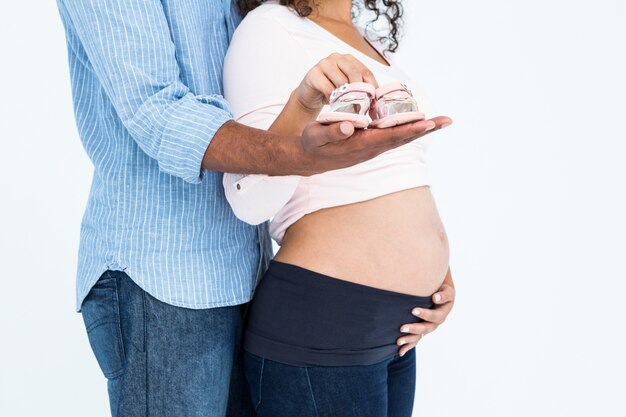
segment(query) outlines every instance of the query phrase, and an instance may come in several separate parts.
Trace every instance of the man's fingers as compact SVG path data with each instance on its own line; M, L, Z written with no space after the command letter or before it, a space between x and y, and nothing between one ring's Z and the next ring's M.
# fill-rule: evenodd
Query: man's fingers
M320 147L347 139L353 135L355 131L354 125L350 122L345 121L323 126L320 122L311 122L305 129L304 135L315 139L316 146Z
M399 146L424 135L437 127L435 122L427 120L384 129L369 129L357 132L358 139L354 142L359 144L361 148L374 148L379 147L390 148Z
M349 122L336 123L328 126L322 126L317 124L315 133L321 135L319 142L323 144L335 142L348 138L338 130L339 126L334 125L342 125L343 132L351 132L351 146L354 146L358 150L382 148L391 148L398 146L425 135L430 132L441 128L445 125L451 124L451 119L445 116L441 116L436 118L428 120L424 120L384 129L361 129L355 132L353 125Z
M431 119L430 120L434 122L435 122L436 126L435 130L441 129L449 126L453 124L453 120L450 118L446 116L438 116Z
M322 137L324 138L326 143L331 143L340 141L345 140L352 136L356 130L354 126L351 122L346 121L342 122L334 123L330 125L324 126L323 131L324 133Z
M438 116L433 118L388 128L380 129L367 129L373 131L378 131L384 135L385 133L391 136L402 136L407 140L408 140L420 137L426 134L449 126L453 123L451 118L444 116Z
M355 129L354 125L350 122L345 121L347 122L343 122L339 123L339 129L344 138L348 138L354 134Z
M342 158L346 161L354 160L354 163L362 162L390 149L403 145L450 124L452 120L444 115L435 118L383 129L360 129L355 131L354 125L349 122L336 123L329 125L323 125L318 122L310 123L305 129L302 136L305 150L332 158ZM445 294L440 294L436 296L444 298Z

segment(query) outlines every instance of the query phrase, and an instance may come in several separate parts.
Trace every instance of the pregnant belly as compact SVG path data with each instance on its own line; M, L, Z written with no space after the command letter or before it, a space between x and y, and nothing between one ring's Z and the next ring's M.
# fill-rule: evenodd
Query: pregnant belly
M289 263L336 278L374 287L412 295L430 295L440 287L448 268L449 250L446 234L429 187L420 187L391 194L363 202L320 210L305 216L287 229L281 248L274 258L280 262Z

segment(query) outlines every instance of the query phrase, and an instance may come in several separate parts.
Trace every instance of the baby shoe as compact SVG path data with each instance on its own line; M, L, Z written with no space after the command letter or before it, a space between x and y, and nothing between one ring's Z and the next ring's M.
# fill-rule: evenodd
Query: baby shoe
M419 111L418 105L411 92L407 86L403 83L397 82L393 82L380 87L375 92L375 102L371 104L370 113L372 121L369 126L377 128L385 128L417 121L425 119L425 115Z
M362 82L357 82L353 83L347 83L336 89L331 94L329 100L330 109L324 112L318 117L318 121L324 124L329 124L337 122L348 121L352 122L356 128L366 128L370 123L370 119L368 115L371 103L375 95L375 89L371 84Z

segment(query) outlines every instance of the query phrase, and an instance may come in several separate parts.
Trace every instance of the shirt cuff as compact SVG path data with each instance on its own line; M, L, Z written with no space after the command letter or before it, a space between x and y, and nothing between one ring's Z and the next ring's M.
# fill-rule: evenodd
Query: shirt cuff
M180 178L192 184L197 184L201 182L204 175L201 165L207 149L217 130L225 123L234 118L225 99L218 95L197 95L189 94L178 101L177 106L172 113L167 124L164 128L158 155L159 166L162 171Z

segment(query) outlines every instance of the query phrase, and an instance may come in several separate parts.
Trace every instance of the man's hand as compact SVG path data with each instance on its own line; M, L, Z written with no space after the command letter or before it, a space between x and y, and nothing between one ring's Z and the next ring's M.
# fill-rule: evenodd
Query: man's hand
M274 133L301 136L306 126L317 119L324 105L329 103L330 97L334 90L347 83L365 82L378 89L378 84L372 72L361 62L352 55L334 53L320 61L307 73L299 85L291 94L287 102L268 130ZM333 129L321 129L331 136L330 140L336 140L333 134ZM352 133L353 129L346 126L343 131ZM345 139L345 135L340 138Z
M218 130L205 153L201 168L224 172L234 172L242 174L264 174L276 176L297 175L308 176L332 170L349 167L372 158L386 151L410 142L452 124L452 120L444 115L431 119L383 129L372 129L356 130L351 122L343 122L330 125L323 125L317 122L308 123L301 136L275 133L253 128L231 121L227 122Z
M324 105L328 103L332 91L346 83L363 82L368 83L377 88L378 84L372 72L361 62L353 56L334 53L319 62L308 72L301 83L292 93L287 103L270 128L270 132L300 136L295 143L295 154L291 159L293 165L290 173L306 176L354 165L372 158L385 151L419 138L432 131L446 126L452 123L451 119L443 117L385 129L371 129L355 131L353 124L347 121L327 126L314 122Z
M420 138L427 134L452 124L452 120L444 116L388 128L355 130L353 124L347 121L328 125L313 122L335 88L345 83L366 82L378 87L374 74L362 63L351 55L332 54L316 65L308 72L302 82L292 93L287 103L267 131L250 128L231 121L224 124L215 134L203 157L202 168L225 172L234 172L242 174L264 174L276 176L294 175L307 176L352 166L370 159L386 151Z
M430 133L450 125L452 121L449 117L441 116L435 118L384 129L375 129L355 130L353 125L349 121L326 126L316 122L308 124L300 138L301 145L299 175L311 175L335 169L344 168L370 159L381 153L420 138Z
M455 298L455 289L449 269L445 279L439 290L431 297L435 305L432 309L417 308L413 309L412 314L424 321L417 323L406 324L401 327L401 332L408 334L397 339L397 345L400 346L399 355L402 356L411 349L414 348L423 336L435 330L445 321L453 306Z

